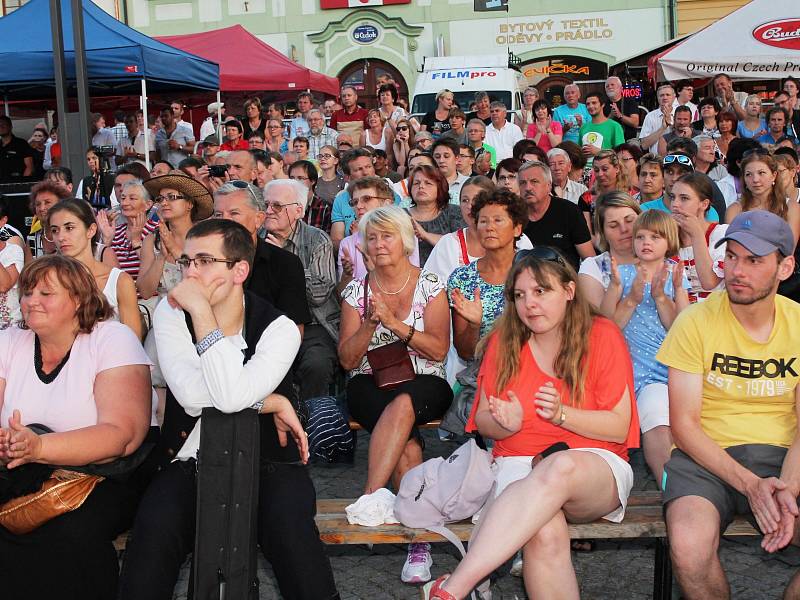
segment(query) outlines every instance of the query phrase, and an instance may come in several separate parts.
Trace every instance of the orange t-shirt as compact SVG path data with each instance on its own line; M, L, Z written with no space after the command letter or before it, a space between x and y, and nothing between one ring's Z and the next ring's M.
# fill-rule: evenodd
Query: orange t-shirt
M535 411L534 395L539 388L550 380L560 393L565 406L570 404L569 391L563 380L548 376L538 366L527 342L520 351L520 370L501 393L495 388L499 336L495 333L490 340L478 376L476 398L465 430L474 432L477 428L474 421L482 389L485 394L508 400L507 391L513 390L523 405L523 424L520 431L495 443L493 451L494 456L535 456L557 442L565 442L572 448L604 448L627 460L627 448L639 447L639 425L635 402L632 365L626 342L617 326L606 318L596 317L591 330L586 365L585 389L582 410L612 410L628 387L631 409L631 420L626 441L619 443L591 439L550 423L539 416Z

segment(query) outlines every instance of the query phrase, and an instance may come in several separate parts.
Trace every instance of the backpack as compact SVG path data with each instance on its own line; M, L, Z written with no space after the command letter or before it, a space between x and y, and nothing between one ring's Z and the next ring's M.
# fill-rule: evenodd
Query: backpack
M491 468L491 453L479 448L474 439L470 439L447 458L437 457L426 461L408 471L402 479L395 502L394 510L395 516L404 526L415 528L423 528L441 535L458 548L463 558L466 553L463 545L459 539L445 524L460 521L471 517L478 512L492 495L494 487L494 475ZM488 590L488 581L478 589L483 598Z
M351 429L339 403L335 397L327 396L305 400L305 407L307 414L305 428L308 435L309 451L311 457L315 460L323 463L346 462L352 462L355 449L355 435Z

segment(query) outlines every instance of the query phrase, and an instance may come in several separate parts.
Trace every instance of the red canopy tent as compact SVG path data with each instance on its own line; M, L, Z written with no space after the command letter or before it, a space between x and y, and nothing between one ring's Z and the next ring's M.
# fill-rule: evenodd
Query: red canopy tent
M294 62L249 32L239 24L230 27L194 34L156 37L156 39L169 45L219 64L220 90L224 92L265 91L299 91L307 89L335 96L339 95L339 82L337 78L324 75Z

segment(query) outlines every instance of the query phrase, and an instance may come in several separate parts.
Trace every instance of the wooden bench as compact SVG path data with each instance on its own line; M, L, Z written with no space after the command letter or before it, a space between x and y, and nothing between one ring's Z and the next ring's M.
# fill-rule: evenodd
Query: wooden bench
M625 517L622 523L613 523L602 519L587 524L569 524L571 539L656 539L653 591L653 600L670 600L672 592L672 576L665 524L663 518L660 492L635 492L630 495ZM354 499L318 499L316 521L322 541L327 544L404 544L416 542L446 542L444 538L437 534L421 529L408 528L400 524L366 527L348 524L345 509ZM744 518L738 518L727 528L725 536L755 536L759 534ZM473 527L470 520L447 525L463 541L468 541Z
M672 576L665 524L663 518L660 492L651 491L645 492L632 492L629 499L625 517L622 523L613 523L602 519L587 524L569 524L571 539L656 539L654 567L653 600L670 600L672 593ZM426 530L406 527L401 524L367 527L349 524L345 512L345 507L353 503L356 499L319 499L317 503L316 523L323 543L331 545L376 544L404 544L416 542L447 542L439 535ZM746 519L739 517L727 529L723 535L736 537L761 535ZM447 525L462 541L468 541L473 527L470 520ZM118 552L124 551L128 536L127 532L115 539L115 546Z
M435 420L418 426L419 429L433 429L438 428L441 423L441 420ZM360 424L353 420L349 420L349 425L350 429L356 431L364 429Z

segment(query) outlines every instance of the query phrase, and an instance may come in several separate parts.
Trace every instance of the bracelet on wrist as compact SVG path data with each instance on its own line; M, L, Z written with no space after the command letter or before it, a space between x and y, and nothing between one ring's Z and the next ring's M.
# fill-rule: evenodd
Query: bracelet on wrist
M554 423L556 425L560 427L561 426L565 423L566 419L566 414L563 405L561 405L560 408L560 412L558 420Z
M407 345L411 340L416 332L414 325L410 325L409 331L405 338L403 339L403 343Z
M198 356L201 356L215 344L225 337L220 329L214 329L195 344L195 346Z
M262 399L254 403L250 408L254 409L257 413L261 413L262 410L265 403L266 402Z

